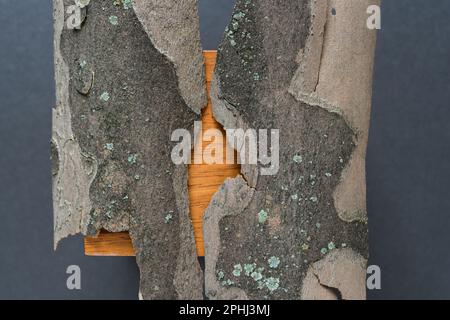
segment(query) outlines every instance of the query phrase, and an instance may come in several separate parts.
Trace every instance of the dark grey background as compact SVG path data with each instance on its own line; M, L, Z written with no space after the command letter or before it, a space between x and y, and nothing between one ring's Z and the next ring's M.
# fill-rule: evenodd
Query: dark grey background
M449 107L450 95L450 2L446 0L398 0L384 1L382 9L382 29L379 33L375 74L372 121L367 163L368 181L368 205L370 221L371 263L382 267L382 290L368 292L371 299L435 298L439 299L450 298L450 111ZM63 240L57 253L53 251L51 184L49 139L51 134L51 108L54 102L52 43L52 11L51 0L26 0L16 1L0 0L0 286L0 298L52 298L61 299L72 298L136 299L138 289L138 271L133 258L96 258L83 256L82 238L78 236ZM201 30L205 50L217 47L233 6L231 0L200 0ZM80 265L82 272L82 291L70 291L66 289L66 267L72 264Z

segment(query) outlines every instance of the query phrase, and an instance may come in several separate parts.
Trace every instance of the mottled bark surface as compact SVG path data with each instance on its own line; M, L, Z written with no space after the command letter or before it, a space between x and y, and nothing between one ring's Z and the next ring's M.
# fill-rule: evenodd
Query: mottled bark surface
M370 110L371 83L375 33L366 28L366 8L374 1L268 1L238 0L219 52L215 76L212 86L213 107L216 118L227 128L280 129L280 171L274 176L258 175L259 167L243 169L244 178L230 179L215 196L205 214L206 294L211 298L283 299L340 298L365 299L365 265L368 254L368 243L365 206L365 181L364 162ZM339 279L326 281L334 276Z
M189 213L187 189L187 170L185 166L175 167L170 156L173 145L170 141L171 132L178 128L190 129L206 102L204 84L203 61L199 39L196 1L183 1L182 6L176 1L158 1L158 5L145 1L134 1L134 7L127 1L95 0L87 6L85 19L80 30L68 30L65 25L65 11L74 1L55 0L55 51L57 94L57 104L54 110L53 151L54 171L55 246L60 239L74 233L95 234L102 228L112 231L130 230L141 274L141 292L144 299L202 299L202 274L198 264ZM152 25L155 16L179 23L164 25ZM176 13L166 9L177 5Z
M367 7L377 1L363 0L237 0L235 10L219 50L217 66L211 90L214 115L225 128L280 129L280 170L274 175L260 175L261 165L242 165L242 176L227 180L213 198L204 216L206 296L215 299L365 299L365 265L368 257L364 162L368 131L375 32L366 28ZM116 0L77 1L90 4L82 10L84 20L80 30L68 30L65 26L66 8L74 2L67 0L55 0L55 53L57 101L53 114L52 152L54 184L55 246L60 239L75 233L95 234L102 228L112 231L130 230L141 273L141 293L143 299L201 299L203 278L197 261L188 203L186 166L174 166L170 156L173 145L170 141L170 134L177 128L191 129L206 101L203 63L200 46L196 0Z

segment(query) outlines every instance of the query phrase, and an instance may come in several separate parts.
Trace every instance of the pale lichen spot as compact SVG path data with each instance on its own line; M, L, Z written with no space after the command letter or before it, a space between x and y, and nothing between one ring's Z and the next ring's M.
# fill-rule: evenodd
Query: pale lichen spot
M327 248L328 246L328 250L330 250L330 251L335 249L336 247L335 243L333 242L329 242Z
M293 160L294 162L298 164L303 162L303 158L302 156L297 154L298 155L294 155Z
M173 215L170 213L168 213L164 218L164 222L165 224L169 224L173 219Z
M233 275L237 277L240 277L241 273L243 269L241 265L242 264L236 264L238 265L234 265Z
M114 149L114 144L112 143L106 143L105 148L106 149L109 151L113 151Z
M278 267L280 263L280 259L278 257L274 256L270 257L268 261L269 265L270 268L274 269L278 268Z
M223 271L222 270L218 270L217 273L218 280L223 280L225 275Z
M244 270L246 275L249 276L253 272L256 267L256 265L254 264L244 264Z
M268 288L271 293L279 288L279 284L280 282L279 278L270 277L265 280L266 287Z
M110 24L115 26L118 25L118 17L113 15L108 18L108 19L110 23Z
M110 96L108 92L106 91L104 91L100 96L100 100L105 101L103 102L108 102L110 100Z
M135 164L137 161L137 154L132 154L128 156L128 159L127 159L130 164Z
M255 271L251 273L251 277L256 281L258 281L262 279L263 277L261 273L257 271Z
M268 213L264 210L261 210L258 214L258 220L260 224L264 224L266 221L268 217Z

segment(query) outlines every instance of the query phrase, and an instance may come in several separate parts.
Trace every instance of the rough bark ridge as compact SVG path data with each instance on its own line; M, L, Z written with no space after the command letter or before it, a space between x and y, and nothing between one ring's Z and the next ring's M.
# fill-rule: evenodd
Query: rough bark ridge
M364 161L369 121L375 32L366 28L367 7L378 1L364 0L277 0L238 0L224 39L219 49L217 66L211 92L214 114L218 121L227 128L280 129L280 171L274 176L257 175L261 166L244 168L242 177L228 180L214 197L205 214L204 229L206 260L206 295L212 298L285 299L365 299L365 266L368 255L365 198L365 182Z
M55 38L55 53L57 100L53 113L53 135L52 142L54 210L55 214L55 247L60 239L76 233L95 234L102 228L112 231L129 230L133 240L141 273L141 294L144 299L202 299L202 275L197 260L189 212L187 188L187 167L175 167L170 158L171 150L170 133L177 128L191 128L206 100L196 1L161 0L157 1L101 0L76 2L82 8L84 20L80 30L67 30L66 25L66 10L75 2L67 0L54 0Z

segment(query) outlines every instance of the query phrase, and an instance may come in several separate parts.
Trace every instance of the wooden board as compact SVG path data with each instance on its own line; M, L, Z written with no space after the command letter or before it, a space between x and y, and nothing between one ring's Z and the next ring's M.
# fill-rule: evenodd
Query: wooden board
M232 165L220 164L209 165L203 164L189 166L189 178L188 182L191 218L193 223L194 232L197 248L197 252L199 256L204 256L204 248L202 224L202 220L203 214L209 203L213 195L228 177L234 177L238 175L240 171L240 166L236 164ZM131 240L127 233L111 233L103 231L96 237L85 237L84 241L85 247L85 254L89 256L135 256ZM224 133L222 126L214 119L212 113L211 102L208 97L208 103L202 114L202 125L203 132L210 129L219 129ZM211 82L216 62L217 51L204 51L204 55L206 72L206 84L209 96ZM209 143L203 141L203 149L207 147ZM225 150L222 154L226 156ZM225 149L226 143L223 144Z

